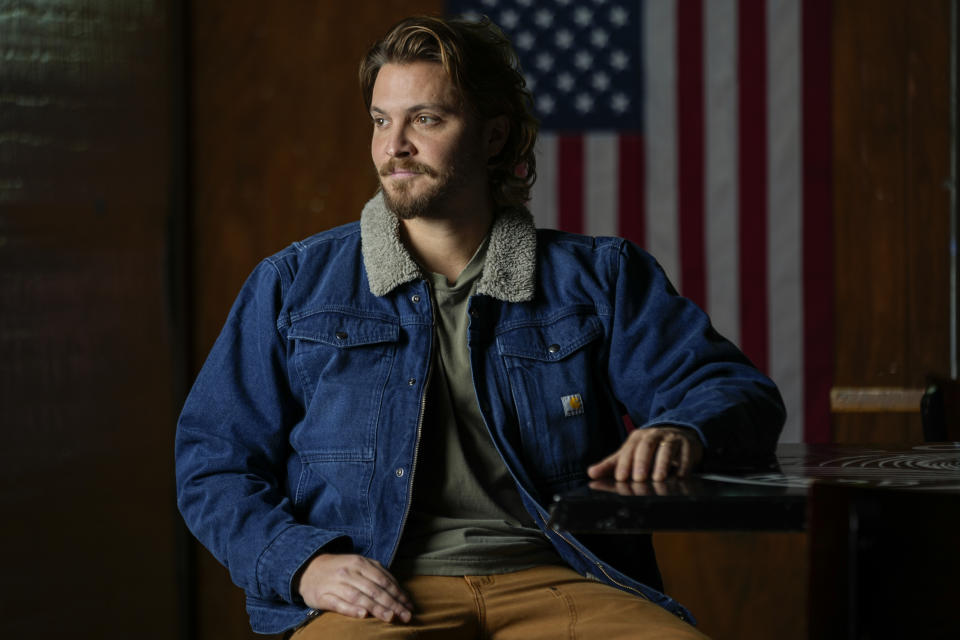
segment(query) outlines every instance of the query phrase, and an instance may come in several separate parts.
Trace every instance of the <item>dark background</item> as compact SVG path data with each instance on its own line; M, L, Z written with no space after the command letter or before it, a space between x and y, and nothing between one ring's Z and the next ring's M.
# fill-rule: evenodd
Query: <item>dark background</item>
M240 592L220 566L188 537L174 507L172 441L179 407L244 278L260 258L316 231L355 219L375 186L368 155L368 126L357 87L356 64L366 47L402 16L443 10L441 1L263 2L256 0L93 0L26 2L0 0L0 429L0 546L5 554L0 580L0 638L251 638ZM834 382L845 387L922 387L927 372L949 373L950 0L835 0L832 8L836 344ZM808 542L803 534L658 534L657 545L669 591L699 614L703 631L718 638L804 638ZM896 414L835 414L831 432L836 442L915 442L921 437L918 415Z

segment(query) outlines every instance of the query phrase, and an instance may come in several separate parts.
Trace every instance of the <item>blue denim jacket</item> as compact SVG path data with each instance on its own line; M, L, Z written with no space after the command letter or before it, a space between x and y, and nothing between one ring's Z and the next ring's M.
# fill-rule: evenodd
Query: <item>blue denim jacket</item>
M365 207L361 221L320 233L263 261L246 282L184 405L176 436L178 504L191 531L229 570L234 581L245 590L253 630L277 633L315 615L291 589L295 575L318 550L358 553L390 566L406 520L418 464L418 443L432 360L433 326L430 288L398 238L398 224L377 196ZM704 312L677 295L654 260L628 241L535 230L527 211L510 211L499 216L491 231L486 264L469 307L468 347L478 403L494 442L515 479L526 508L565 560L577 571L649 599L689 620L687 610L657 590L659 583L648 540L607 539L601 549L545 528L546 505L553 494L585 482L587 466L614 451L625 438L624 414L642 428L660 424L688 425L700 434L710 458L762 456L773 451L785 414L777 388L712 328Z

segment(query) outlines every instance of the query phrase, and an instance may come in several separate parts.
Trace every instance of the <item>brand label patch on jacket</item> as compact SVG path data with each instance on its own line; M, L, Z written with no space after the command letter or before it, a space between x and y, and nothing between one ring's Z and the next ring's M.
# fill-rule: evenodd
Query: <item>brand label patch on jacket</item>
M561 397L564 410L564 415L567 417L582 415L584 412L581 394L574 394Z

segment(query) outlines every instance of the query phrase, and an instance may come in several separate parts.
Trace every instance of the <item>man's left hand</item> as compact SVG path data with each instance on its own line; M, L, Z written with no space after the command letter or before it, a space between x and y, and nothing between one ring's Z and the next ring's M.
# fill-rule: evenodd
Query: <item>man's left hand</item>
M612 476L618 482L647 480L662 481L675 471L676 475L682 477L686 475L699 463L703 456L703 446L695 430L686 427L664 426L638 429L632 432L617 451L601 461L589 467L587 472L590 479L598 479Z

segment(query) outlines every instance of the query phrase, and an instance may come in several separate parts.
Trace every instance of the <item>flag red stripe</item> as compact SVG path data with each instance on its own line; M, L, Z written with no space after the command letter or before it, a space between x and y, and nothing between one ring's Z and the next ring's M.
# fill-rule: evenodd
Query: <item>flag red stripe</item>
M803 333L805 362L804 379L805 442L827 442L831 441L829 397L833 376L833 269L832 182L831 72L831 36L832 0L806 0L802 5L802 114L803 166Z
M558 216L557 220L559 229L575 233L582 233L584 226L584 164L583 138L579 135L560 134L557 140L558 168L557 172Z
M702 307L706 306L706 280L704 220L704 85L703 50L703 6L701 0L685 0L677 3L677 142L678 164L678 215L680 238L681 289L683 294Z
M741 347L759 369L767 371L769 367L768 351L769 347L767 280L767 178L767 95L766 0L741 0L738 15L739 136L740 262Z
M644 161L644 141L640 134L624 133L619 136L618 154L619 158L618 200L618 213L619 235L641 246L645 246Z

